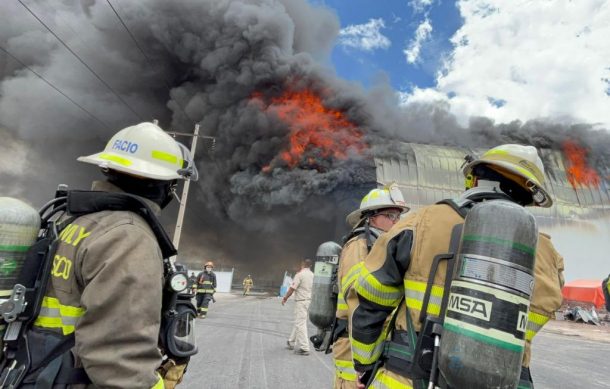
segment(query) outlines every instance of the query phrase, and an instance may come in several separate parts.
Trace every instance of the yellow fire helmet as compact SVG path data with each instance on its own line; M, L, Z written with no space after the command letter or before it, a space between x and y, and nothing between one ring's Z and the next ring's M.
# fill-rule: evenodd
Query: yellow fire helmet
M121 172L141 177L159 180L189 179L194 181L198 180L198 173L188 149L183 145L176 141L159 127L152 123L145 122L125 128L115 134L106 145L104 151L88 156L81 156L76 160L96 165L104 169L111 169Z
M474 167L483 164L494 170L498 173L515 182L532 193L534 205L542 207L550 207L553 203L552 199L545 188L545 174L544 167L535 147L515 144L505 144L493 148L484 153L480 158L472 160L464 167L463 172L466 179L466 185L468 190L472 185L472 172Z
M209 261L205 263L204 267L210 266L210 267L214 268L214 265L212 261Z
M394 183L380 189L374 189L364 196L358 209L352 212L347 216L346 221L352 227L358 225L363 219L366 212L388 208L393 208L400 209L402 213L408 212L410 208L406 206L402 193L396 184Z

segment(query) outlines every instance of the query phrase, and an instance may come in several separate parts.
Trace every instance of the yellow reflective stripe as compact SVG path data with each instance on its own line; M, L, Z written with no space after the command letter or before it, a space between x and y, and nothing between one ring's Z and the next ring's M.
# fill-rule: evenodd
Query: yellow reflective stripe
M64 305L60 303L59 299L51 297L45 296L42 303L42 307L59 309L61 316L74 317L79 317L83 315L86 309L80 307L76 307L67 305Z
M404 295L402 288L393 286L385 285L380 282L363 266L355 285L356 292L364 298L379 305L391 307L396 307Z
M361 343L355 339L350 337L350 341L352 346L352 355L354 360L362 364L371 364L376 362L379 358L383 349L385 336L385 329L379 338L374 342L370 344Z
M412 389L412 386L401 382L388 375L386 375L384 370L379 370L369 388L376 389Z
M75 326L79 318L85 313L85 309L83 308L71 306L61 304L57 298L45 296L43 299L40 312L34 323L35 326L46 328L53 328L57 329L61 328L64 335L69 335L75 331Z
M170 153L158 150L152 150L151 154L152 158L166 162L175 165L182 165L182 159L175 155Z
M12 293L12 289L10 290L0 290L0 297L10 297Z
M353 266L341 280L341 293L346 296L348 290L358 278L360 272L364 266L364 262L360 262Z
M495 154L504 155L508 155L508 153L506 150L498 149L494 149L487 151L483 156L484 158Z
M549 321L549 317L539 314L532 312L528 312L528 320L526 332L526 340L531 341L544 325Z
M98 158L114 162L124 166L129 166L133 163L129 159L118 156L118 155L106 153L102 153Z
M421 282L410 280L405 280L404 284L405 290L405 300L409 309L421 311L423 305L423 301L427 285L425 282ZM433 285L431 289L429 303L428 301L427 313L433 315L439 316L442 303L442 299L444 292L444 288L436 285Z
M61 328L63 335L69 335L75 331L75 326L71 325L67 325L63 324L61 317L48 317L38 316L33 325L44 328Z
M343 297L340 293L337 298L337 310L342 311L346 311L348 310L348 306Z
M151 389L163 389L165 388L163 379L161 377L157 372L157 375L159 378L157 382Z
M336 376L344 380L351 381L356 381L357 377L354 367L354 365L352 361L336 359L335 362L335 368Z

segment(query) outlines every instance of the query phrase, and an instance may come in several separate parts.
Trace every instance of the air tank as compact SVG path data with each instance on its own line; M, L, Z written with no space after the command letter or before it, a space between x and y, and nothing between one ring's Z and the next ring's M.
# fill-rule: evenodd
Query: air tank
M35 242L40 228L40 218L38 212L32 207L20 200L8 197L0 197L0 300L9 297L23 264L26 253L30 246Z
M332 241L323 243L318 247L314 269L314 276L311 301L308 313L310 321L319 329L326 329L331 327L335 318L337 297L336 273L341 246Z
M525 342L525 336L530 298L533 289L535 257L538 235L535 218L529 211L517 204L502 200L493 200L477 204L471 209L466 218L460 247L449 291L449 297L444 317L439 359L439 371L450 388L516 388L518 384Z

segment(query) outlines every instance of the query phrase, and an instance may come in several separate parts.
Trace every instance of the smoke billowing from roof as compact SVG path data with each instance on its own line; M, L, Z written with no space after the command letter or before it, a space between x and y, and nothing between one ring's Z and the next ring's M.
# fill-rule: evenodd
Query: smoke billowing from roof
M610 160L610 140L606 131L594 131L590 125L540 121L496 125L486 118L473 118L468 129L461 128L443 103L399 106L394 90L382 83L368 91L338 78L327 64L340 25L335 15L326 8L308 4L305 0L180 0L111 1L114 9L105 1L75 0L52 6L32 2L30 8L57 36L48 31L31 13L17 2L3 2L0 6L1 15L10 15L0 26L0 44L4 50L0 55L0 125L11 132L10 142L31 147L18 175L4 164L0 169L0 179L15 178L21 194L35 203L42 203L59 181L84 186L89 172L74 162L76 156L98 151L116 130L143 120L159 119L163 127L190 133L194 122L200 123L203 133L217 137L214 156L197 153L201 178L191 195L182 249L190 258L215 257L243 263L250 271L279 260L298 259L314 253L317 244L346 232L338 223L374 181L370 156L392 153L388 139L425 143L482 147L509 142L527 143L542 147L559 147L565 139L573 137L591 150L591 162L607 167ZM283 116L293 103L286 94L310 93L319 98L330 121L340 117L353 125L354 131L336 132L330 138L316 139L317 147L306 146L312 138L308 115L297 128L292 115ZM332 149L344 151L340 158L327 152ZM61 90L66 96L60 94L34 72Z

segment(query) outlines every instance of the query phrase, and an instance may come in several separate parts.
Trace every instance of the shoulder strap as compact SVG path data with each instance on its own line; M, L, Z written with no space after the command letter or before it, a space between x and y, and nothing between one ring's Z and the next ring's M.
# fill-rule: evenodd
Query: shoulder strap
M163 257L168 258L177 254L177 251L158 219L148 205L139 197L134 195L123 193L114 193L95 191L82 191L74 190L67 193L67 210L69 214L77 216L108 210L113 211L130 211L135 213L142 217L149 225L155 236L159 244Z
M350 240L355 237L359 237L359 238L367 240L367 251L370 251L373 245L377 239L380 235L376 229L372 229L367 226L358 227L352 230L343 240L343 244L347 243Z
M465 218L469 210L472 206L474 204L473 201L467 199L458 203L456 200L450 199L443 199L435 204L444 204L448 205L457 213L463 218Z

